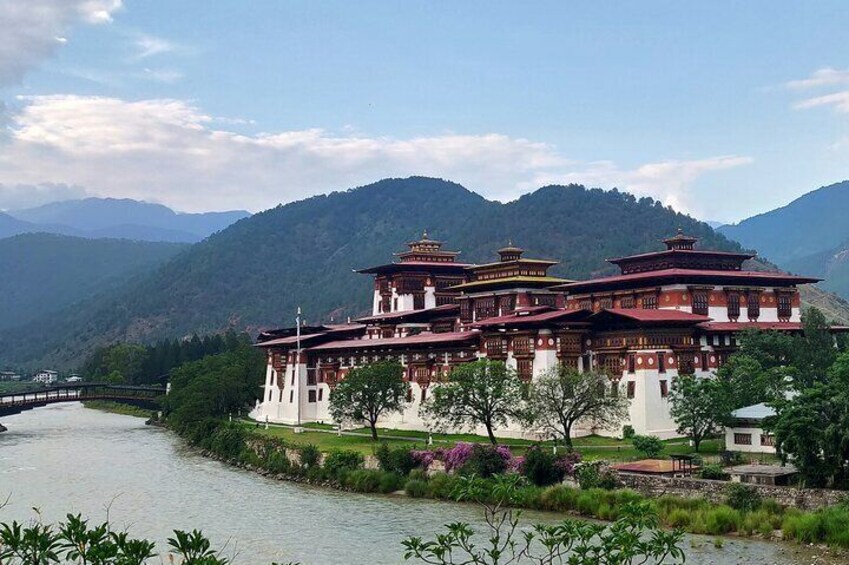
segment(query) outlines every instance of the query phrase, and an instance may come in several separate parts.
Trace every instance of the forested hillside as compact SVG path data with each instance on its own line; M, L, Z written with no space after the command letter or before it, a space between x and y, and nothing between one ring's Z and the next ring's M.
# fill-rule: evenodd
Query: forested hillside
M849 222L845 219L849 208L849 180L816 189L783 207L747 219L735 225L725 225L718 228L719 232L749 248L758 249L761 255L781 266L788 264L792 261L816 254L830 251L849 240Z
M47 234L26 234L0 240L0 328L4 329L22 325L35 320L44 325L45 331L52 331L58 322L50 317L59 310L124 284L132 277L147 274L155 267L165 262L187 247L179 244L156 243L106 239L94 240Z
M117 340L150 342L156 339L217 331L230 328L241 331L292 324L296 307L301 306L309 323L360 315L368 308L372 280L351 270L388 262L404 242L419 236L425 228L432 237L445 240L448 248L462 251L461 259L468 261L492 261L496 250L510 239L527 250L527 256L562 260L553 273L577 279L616 271L604 258L663 248L660 240L680 227L701 238L703 247L728 250L740 249L703 223L677 213L648 198L638 199L626 193L589 190L579 186L549 186L507 204L491 202L457 184L433 178L388 179L353 190L320 196L274 208L241 221L198 244L151 275L52 319L50 333L43 332L43 319L0 335L0 365L42 361L61 366L76 362L98 345Z

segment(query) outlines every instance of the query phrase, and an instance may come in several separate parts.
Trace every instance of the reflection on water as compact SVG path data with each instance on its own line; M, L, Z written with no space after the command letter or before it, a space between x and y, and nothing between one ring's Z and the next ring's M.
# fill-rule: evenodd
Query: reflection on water
M300 561L305 565L354 565L395 564L403 562L400 541L410 535L430 536L448 521L465 520L480 526L480 514L471 506L370 495L358 495L270 480L202 457L184 448L170 432L145 426L141 419L86 410L79 403L54 405L3 419L9 431L0 435L0 498L10 494L9 505L0 510L0 521L33 519L37 507L45 521L56 521L71 511L99 520L108 516L117 527L130 529L133 535L158 540L160 548L172 529L201 529L240 564L267 564L273 561ZM694 538L696 547L687 541L688 563L719 563L786 564L799 562L796 548L747 540L726 540L723 549L714 549L708 538ZM545 513L530 518L553 520L558 517Z

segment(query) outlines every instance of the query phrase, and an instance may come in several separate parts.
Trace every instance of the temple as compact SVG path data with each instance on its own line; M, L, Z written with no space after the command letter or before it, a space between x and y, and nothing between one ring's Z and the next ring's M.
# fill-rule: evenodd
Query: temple
M457 262L458 252L444 251L442 242L430 239L426 233L391 263L357 271L374 276L372 314L347 324L314 326L271 331L260 334L257 345L267 351L268 364L263 398L252 414L258 419L284 423L331 422L328 404L331 389L351 368L380 360L397 360L405 368L409 403L403 413L390 416L381 425L404 429L428 429L419 416L419 406L455 366L481 358L502 360L515 369L520 378L527 381L560 364L580 370L604 371L610 379L610 394L623 394L631 401L628 420L606 429L578 429L577 433L618 435L627 423L638 433L667 438L677 436L668 401L672 380L679 374L711 375L736 349L735 335L745 327L794 332L802 331L798 285L820 280L778 272L745 270L744 262L755 255L697 249L697 239L680 232L664 241L666 250L609 260L621 269L619 275L576 282L548 275L557 261L525 258L523 249L510 244L498 251L498 260L480 265ZM529 433L513 425L500 433L511 437Z

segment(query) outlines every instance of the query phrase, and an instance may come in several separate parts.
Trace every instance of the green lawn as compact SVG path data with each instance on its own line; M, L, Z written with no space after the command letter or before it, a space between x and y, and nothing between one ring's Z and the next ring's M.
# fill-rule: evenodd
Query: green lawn
M245 421L244 425L263 435L282 438L290 443L299 445L314 444L322 451L328 451L334 449L350 449L366 454L372 454L376 445L370 438L368 428L360 428L348 431L364 435L360 436L345 435L341 436L321 430L335 429L327 424L305 424L303 433L295 433L291 426L270 426L267 431L262 424L257 428L254 423ZM605 459L619 461L625 461L641 458L640 453L634 450L631 441L599 436L589 436L573 439L574 448L582 454L585 459ZM408 446L423 449L427 447L428 432L378 428L380 441L385 441L393 446ZM488 443L487 437L471 434L433 434L434 447L454 445L458 441ZM672 454L692 454L692 449L684 439L665 441L665 451L662 457ZM502 442L510 447L514 454L521 455L535 442L528 440L506 439ZM721 439L703 441L700 452L705 455L718 454L724 447ZM545 441L543 445L552 446L551 441ZM565 450L561 445L558 450Z

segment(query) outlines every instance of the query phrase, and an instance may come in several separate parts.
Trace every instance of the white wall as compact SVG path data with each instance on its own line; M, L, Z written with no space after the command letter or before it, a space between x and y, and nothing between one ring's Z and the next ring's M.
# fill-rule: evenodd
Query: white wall
M775 446L761 446L761 436L765 433L761 428L741 427L727 427L725 430L725 448L729 451L736 451L750 453L763 453L776 454ZM734 443L734 434L740 434L738 433L751 434L752 440L751 445L739 445Z

